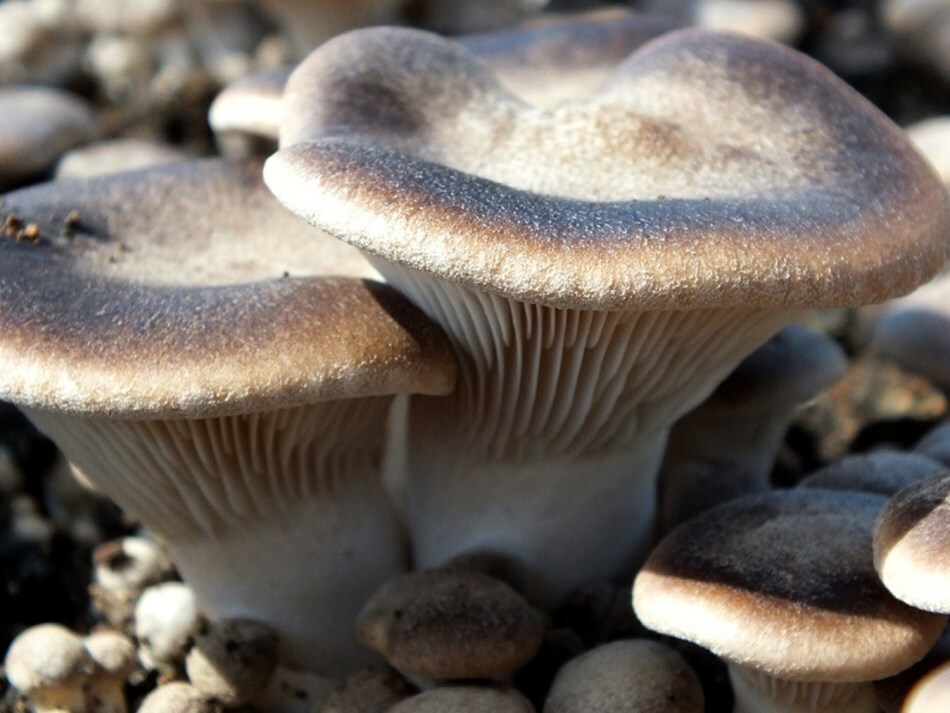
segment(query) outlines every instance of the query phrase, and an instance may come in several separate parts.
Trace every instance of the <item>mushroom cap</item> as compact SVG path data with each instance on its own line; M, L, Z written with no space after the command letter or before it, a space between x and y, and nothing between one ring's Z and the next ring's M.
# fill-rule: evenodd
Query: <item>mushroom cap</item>
M939 637L947 618L913 609L892 597L877 577L872 560L871 541L875 518L886 502L883 497L864 493L804 489L757 494L726 503L680 525L659 543L636 578L632 600L638 617L649 628L697 643L729 661L785 679L835 682L866 681L892 675L920 659Z
M389 709L388 713L534 713L534 709L530 702L514 689L480 686L459 686L454 685L434 688L406 699Z
M84 178L139 169L189 159L188 155L172 145L154 141L132 138L124 138L98 142L68 151L60 159L56 168L56 180Z
M799 482L798 487L804 487L869 492L889 497L917 481L935 476L947 470L947 466L923 454L884 450L863 454L855 454L843 457L811 473Z
M906 700L902 713L933 713L950 709L950 660L935 669L916 684Z
M651 39L678 28L680 24L657 16L636 14L626 7L613 6L580 13L550 13L537 16L511 28L459 37L457 41L489 67L502 87L530 104L549 106L593 93L615 67L633 51Z
M209 108L209 123L215 132L242 131L269 138L277 138L279 131L280 119L282 115L281 106L286 82L291 70L284 68L279 68L246 76L226 86L216 97Z
M264 690L277 665L278 655L278 638L276 633L265 625L247 619L222 619L212 622L195 636L194 644L186 656L185 665L188 679L197 689L225 706L233 707L249 703Z
M528 106L502 89L485 66L456 43L408 29L378 28L351 32L326 43L297 68L288 83L280 150L265 164L265 180L280 201L310 222L384 260L515 300L556 307L585 309L812 306L866 303L902 293L931 277L947 260L950 246L950 200L931 169L896 126L828 70L794 51L769 42L698 30L675 31L649 42L623 62L594 96L548 109ZM293 104L295 85L306 87L306 103Z
M897 598L920 609L935 612L950 613L950 471L943 475L923 480L902 490L889 501L880 516L874 534L874 561L883 583Z
M762 409L774 410L791 408L811 398L843 376L847 367L847 358L837 343L826 335L801 325L792 324L785 327L749 355L721 382L701 406L706 413L725 412L753 413Z
M947 420L935 427L922 437L920 441L914 446L914 452L919 453L937 460L950 467L950 420Z
M632 639L612 642L597 647L571 660L558 671L544 704L544 713L702 713L704 706L703 690L698 677L683 657L669 646L646 639Z
M873 350L879 355L897 362L906 368L922 375L944 389L950 389L950 272L943 272L934 279L908 295L889 304L875 325L872 343Z
M394 670L388 667L384 668L363 669L345 679L327 698L317 713L375 713L386 711L399 702L413 695L416 691L408 681Z
M0 87L0 149L0 187L5 187L51 168L60 155L70 148L93 138L96 124L94 113L87 102L64 91L45 87Z
M219 708L193 686L184 682L174 681L159 686L149 693L142 701L137 713L215 713Z
M508 585L482 573L460 570L436 570L409 573L391 580L377 591L365 605L357 620L358 636L365 645L383 654L391 665L403 674L434 679L474 679L508 675L524 666L538 651L544 636L545 618Z
M0 398L33 408L107 417L205 417L297 406L327 399L383 395L411 391L442 394L453 386L455 365L446 339L410 303L387 286L349 278L319 278L311 275L367 269L361 257L283 210L261 184L258 165L208 160L83 181L58 182L11 193L4 200L2 215L19 226L17 237L0 234L0 356L5 366L0 382ZM307 276L290 278L284 270Z
M93 670L94 663L81 638L64 626L57 624L41 624L26 629L14 639L6 654L4 662L4 673L14 687L28 695L44 689L57 687Z

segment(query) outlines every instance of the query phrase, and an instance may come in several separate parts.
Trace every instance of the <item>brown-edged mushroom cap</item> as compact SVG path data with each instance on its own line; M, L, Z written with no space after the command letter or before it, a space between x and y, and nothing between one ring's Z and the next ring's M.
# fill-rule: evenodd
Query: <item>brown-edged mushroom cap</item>
M4 213L19 232L0 238L0 324L2 329L0 395L22 407L98 488L163 539L182 574L210 616L258 619L278 631L282 664L350 671L369 660L354 638L353 624L360 605L381 583L407 566L403 530L379 474L389 406L395 394L411 392L443 393L453 388L455 363L446 339L420 312L388 286L355 278L311 276L349 270L353 253L336 262L337 244L284 211L261 184L258 165L210 161L180 164L105 178L54 183L6 195Z
M896 494L887 504L880 516L874 534L874 555L875 565L885 586L898 598L917 608L935 612L950 613L950 471L943 475L919 481Z
M325 44L296 69L288 84L280 151L265 164L265 180L285 206L370 254L375 267L447 330L463 362L459 389L450 401L415 399L409 417L409 454L402 478L416 562L434 567L464 551L485 550L509 555L529 570L529 595L551 604L587 579L628 577L653 533L656 471L670 424L700 401L748 354L806 306L872 301L910 288L936 271L947 258L948 199L938 181L898 128L826 70L791 50L745 38L695 31L674 32L648 43L619 66L597 94L548 109L531 106L502 90L488 68L455 43L413 30L384 28L352 32Z
M743 710L797 710L790 701L830 698L820 710L863 710L867 707L845 708L845 699L852 696L874 703L870 687L856 684L895 674L920 659L940 636L947 618L912 608L890 595L875 574L871 549L874 522L887 499L873 494L804 489L757 494L729 502L687 521L667 535L655 549L634 582L633 601L638 618L649 628L700 644L727 660L737 697L758 699L758 707L747 702Z
M542 110L522 104L499 87L487 69L456 44L417 31L385 28L351 32L326 44L300 65L289 82L308 84L308 106L287 105L280 150L265 166L265 180L281 201L302 216L363 249L395 263L516 300L568 308L618 309L635 303L641 310L736 305L761 307L839 305L876 301L905 292L934 274L948 260L948 199L933 172L896 126L824 68L792 50L747 38L693 30L669 33L633 54L589 101Z
M26 407L119 418L155 416L192 418L294 406L342 396L367 397L409 389L438 392L449 389L449 357L436 330L388 287L355 280L315 280L296 276L317 274L364 275L371 271L358 253L321 234L280 208L259 182L259 165L210 162L183 164L106 178L45 185L6 195L1 214L10 228L0 238L2 281L0 285L0 354L6 366L0 389L3 398Z

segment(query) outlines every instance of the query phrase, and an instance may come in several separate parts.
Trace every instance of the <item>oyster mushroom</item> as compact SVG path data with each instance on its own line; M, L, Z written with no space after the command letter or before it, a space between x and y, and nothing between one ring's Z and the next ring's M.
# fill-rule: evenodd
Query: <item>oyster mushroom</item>
M652 553L634 582L633 602L636 615L648 628L702 645L727 661L738 713L876 713L877 707L870 681L897 674L924 656L942 634L947 617L920 611L894 598L876 576L871 548L875 521L887 498L869 493L800 489L762 493L738 499L704 512L668 533Z
M899 129L822 66L785 47L736 36L691 30L668 33L631 55L593 96L547 109L530 106L503 90L487 68L456 43L417 31L382 27L350 33L326 43L297 68L288 83L280 150L265 163L264 179L282 203L305 219L366 252L382 275L447 330L462 363L458 386L450 399L413 398L408 419L408 447L389 472L400 485L418 567L433 567L471 550L501 553L526 566L531 596L552 604L584 581L628 576L649 547L654 525L656 474L671 423L702 401L743 358L808 306L867 303L909 290L935 273L947 260L950 207L942 186Z
M359 646L352 628L360 605L380 584L406 568L405 534L379 475L387 413L394 395L407 392L444 393L453 387L455 364L443 336L423 315L389 287L357 279L308 276L328 272L359 272L366 263L280 207L261 184L259 165L212 161L181 164L84 181L57 182L6 195L5 214L35 228L35 239L0 239L1 397L20 406L34 423L51 437L99 489L160 537L201 607L211 618L250 618L272 627L280 638L282 666L349 671L373 658Z

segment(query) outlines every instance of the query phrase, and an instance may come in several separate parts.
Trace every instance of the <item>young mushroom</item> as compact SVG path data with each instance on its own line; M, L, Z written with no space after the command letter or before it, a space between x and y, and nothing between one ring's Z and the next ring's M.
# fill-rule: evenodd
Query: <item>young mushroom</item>
M893 675L922 658L942 633L947 617L918 610L895 599L880 582L874 569L871 544L875 520L887 500L875 494L811 489L771 491L730 501L681 524L661 541L635 579L632 604L639 619L650 629L697 643L726 660L736 700L735 713L877 713L871 681Z
M26 629L15 638L7 651L4 663L4 674L14 687L27 696L35 713L86 713L86 704L83 684L92 673L96 664L80 637L68 629L58 624L41 624Z
M529 595L554 604L582 582L629 575L648 549L654 528L656 475L671 423L702 401L741 360L805 308L863 303L907 291L932 275L948 259L950 208L944 189L898 128L824 68L785 47L740 37L690 30L668 33L628 57L595 95L547 109L530 106L503 90L488 69L459 44L406 28L377 28L348 33L321 46L290 76L279 150L265 165L265 180L280 201L305 219L365 251L382 275L447 330L461 362L459 385L450 398L413 398L408 416L408 448L391 462L390 478L400 484L418 567L434 567L463 552L484 551L507 555L529 571Z
M261 184L259 165L211 161L180 164L104 178L48 184L5 196L4 213L36 228L35 240L0 239L0 357L4 364L0 396L18 405L103 492L162 539L202 609L213 618L251 618L274 628L280 639L282 665L344 673L373 658L355 640L354 621L362 602L382 583L407 567L404 529L383 485L380 470L389 404L400 392L444 393L453 387L456 365L444 337L418 310L387 286L352 278L311 277L325 272L359 272L366 262L281 208Z
M558 671L544 704L543 713L702 713L704 706L703 690L698 677L680 653L664 644L646 639L629 639L604 644L573 659Z

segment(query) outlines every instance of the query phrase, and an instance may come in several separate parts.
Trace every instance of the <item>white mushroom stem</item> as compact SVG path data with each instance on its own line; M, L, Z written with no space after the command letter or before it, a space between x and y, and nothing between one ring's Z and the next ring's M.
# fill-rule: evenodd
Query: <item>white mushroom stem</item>
M529 596L551 605L584 581L632 574L632 568L646 553L653 538L657 470L671 422L702 400L745 356L787 321L792 310L727 309L654 312L606 312L559 309L522 303L426 277L424 273L379 261L374 266L446 331L460 355L461 368L457 391L451 398L414 398L410 404L407 451L392 457L395 480L406 506L416 567L434 568L465 552L486 551L509 556L526 569Z
M333 673L346 672L375 660L355 642L355 616L370 594L392 576L405 570L405 537L380 478L380 461L389 397L333 401L267 413L198 420L145 421L68 418L28 408L34 423L57 441L104 492L115 493L118 504L164 539L181 573L210 617L250 618L271 626L280 636L283 665Z
M728 670L735 698L733 713L878 713L878 708L871 682L830 682L785 680L751 668L729 663Z

